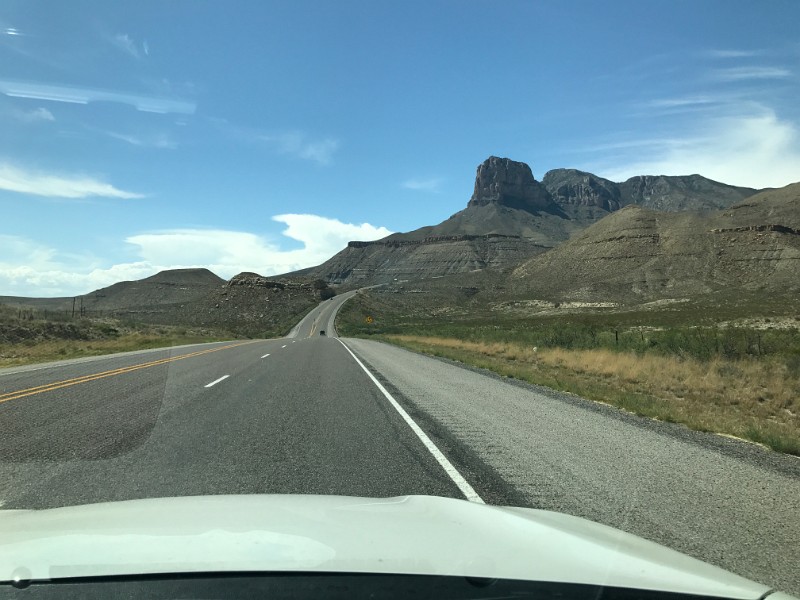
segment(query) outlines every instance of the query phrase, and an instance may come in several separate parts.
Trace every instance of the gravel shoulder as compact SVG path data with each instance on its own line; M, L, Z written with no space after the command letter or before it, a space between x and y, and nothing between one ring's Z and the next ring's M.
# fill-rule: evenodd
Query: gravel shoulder
M359 339L344 340L397 397L487 501L564 512L620 528L789 593L800 594L800 574L796 568L797 541L800 537L800 459L767 451L755 445L696 432L675 425L644 419L586 400L418 354L378 342Z

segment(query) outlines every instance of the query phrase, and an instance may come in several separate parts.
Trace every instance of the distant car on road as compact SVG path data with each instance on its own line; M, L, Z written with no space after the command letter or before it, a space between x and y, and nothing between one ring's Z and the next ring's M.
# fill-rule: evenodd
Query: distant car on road
M326 336L326 331L324 330L320 330L319 335L322 336Z

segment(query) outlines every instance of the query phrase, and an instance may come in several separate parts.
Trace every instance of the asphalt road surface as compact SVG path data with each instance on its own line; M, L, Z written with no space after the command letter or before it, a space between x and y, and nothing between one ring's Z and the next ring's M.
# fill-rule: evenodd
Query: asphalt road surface
M0 505L4 508L40 508L92 502L163 496L232 493L311 493L385 497L408 494L442 495L492 503L559 510L621 528L785 591L800 595L800 459L770 453L753 445L630 416L615 409L370 341L335 338L334 312L354 291L319 304L283 339L222 342L0 370Z

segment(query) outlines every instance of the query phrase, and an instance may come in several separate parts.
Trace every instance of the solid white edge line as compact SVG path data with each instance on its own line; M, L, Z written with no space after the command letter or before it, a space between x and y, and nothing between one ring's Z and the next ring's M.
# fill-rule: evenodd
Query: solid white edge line
M442 467L450 478L469 501L484 504L483 500L456 468L443 454L436 445L376 378L344 342L339 338L334 338L339 341L392 405Z
M268 353L266 354L262 356L261 355L261 359L265 358L271 355Z
M204 386L205 388L209 388L222 381L228 378L229 376L230 375L225 375L209 383Z

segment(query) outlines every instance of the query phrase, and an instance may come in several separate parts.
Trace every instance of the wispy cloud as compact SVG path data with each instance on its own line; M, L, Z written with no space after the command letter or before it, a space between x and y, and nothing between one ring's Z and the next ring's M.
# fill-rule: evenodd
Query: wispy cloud
M686 97L679 97L655 99L646 103L647 106L655 108L677 108L711 104L717 102L718 100L709 96L688 96Z
M314 139L301 132L288 132L276 135L262 135L258 137L263 141L274 146L279 153L291 155L302 159L311 160L323 165L328 165L332 163L334 153L339 147L339 141L333 138L326 138Z
M141 111L164 114L171 113L191 114L195 113L196 103L172 98L145 96L114 91L71 86L44 84L46 83L0 80L0 92L12 97L24 98L78 104L87 104L91 102L103 101L120 103L130 105Z
M113 45L123 52L134 58L139 59L141 56L138 46L128 34L115 34L110 40Z
M704 53L707 57L724 59L733 58L744 58L758 56L764 52L761 50L727 49L712 49Z
M55 117L50 111L42 107L40 107L35 109L26 111L24 110L16 110L12 113L17 120L28 123L41 122L51 122L55 121Z
M581 146L580 151L590 153L598 153L621 150L626 150L639 149L643 148L651 151L655 149L671 149L689 144L689 140L674 137L664 138L654 138L629 139L624 141L606 142L585 146Z
M715 70L714 73L715 78L721 81L734 81L753 80L776 79L783 79L791 76L791 71L783 67L765 66L742 66Z
M340 143L338 139L331 137L321 137L313 136L301 131L267 132L262 129L240 126L223 118L209 117L206 121L224 134L238 140L265 145L275 152L306 160L310 160L322 165L332 164L335 152L339 149Z
M273 217L274 221L284 224L283 237L302 243L300 248L285 250L278 244L252 232L217 229L176 229L131 235L119 244L132 246L139 259L134 261L102 266L91 256L67 255L47 245L22 237L0 235L0 245L4 250L0 255L0 295L67 296L91 291L119 281L141 279L164 269L204 267L227 279L242 271L251 271L266 275L274 275L317 265L345 247L349 240L375 240L391 234L388 229L367 223L353 224L317 215L305 214L286 214Z
M414 178L406 180L402 183L402 187L411 190L437 193L440 191L443 180L442 178L435 178L421 179Z
M148 147L162 149L175 149L179 145L169 135L162 133L151 135L142 135L128 134L111 131L103 131L104 134L110 137L138 147Z
M0 190L48 197L71 198L103 197L127 199L142 198L141 194L121 190L106 182L86 176L63 176L34 172L5 163L0 163Z

